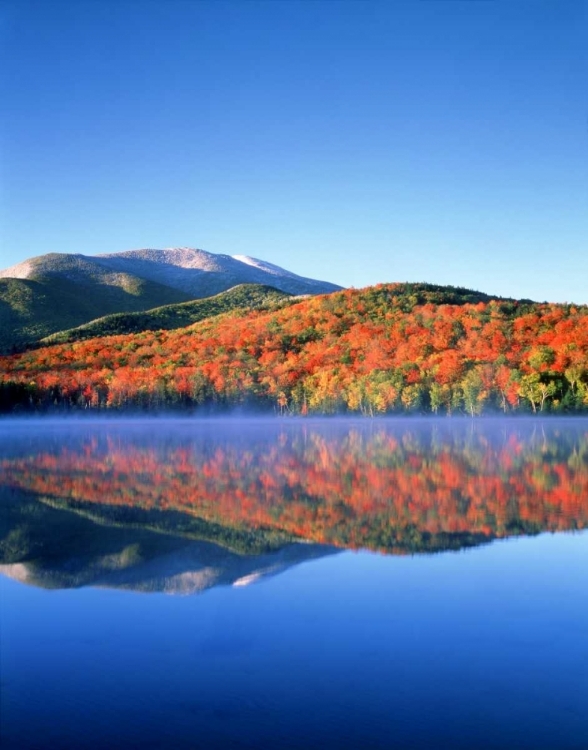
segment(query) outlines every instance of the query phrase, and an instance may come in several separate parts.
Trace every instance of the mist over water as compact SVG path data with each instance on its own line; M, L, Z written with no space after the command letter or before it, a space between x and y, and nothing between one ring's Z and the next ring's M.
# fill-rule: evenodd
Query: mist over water
M588 745L588 612L585 594L588 581L588 430L587 419L232 419L7 420L0 422L0 561L2 608L2 740L7 748L52 747L325 747L578 748Z

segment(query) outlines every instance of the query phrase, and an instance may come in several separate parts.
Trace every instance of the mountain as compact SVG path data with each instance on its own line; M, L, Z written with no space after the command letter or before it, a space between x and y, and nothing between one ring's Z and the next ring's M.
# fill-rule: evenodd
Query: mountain
M223 409L241 405L292 414L353 412L370 415L389 412L467 413L472 416L488 409L511 412L572 411L588 409L588 307L501 299L470 290L426 284L388 284L312 297L272 310L226 313L174 331L159 331L98 338L50 347L0 359L0 406L1 410L61 408Z
M331 283L299 276L273 264L244 255L215 254L198 249L184 248L173 248L164 250L146 249L96 256L92 259L110 269L158 282L187 293L193 298L209 296L226 290L238 284L247 283L265 284L293 295L330 293L342 288Z
M116 313L137 312L218 294L240 284L261 284L271 286L287 294L299 295L328 293L341 288L336 285L299 276L272 264L246 256L218 255L189 247L161 250L139 250L95 256L53 253L33 258L0 272L0 349L5 350L34 342L55 332L79 326L100 317Z

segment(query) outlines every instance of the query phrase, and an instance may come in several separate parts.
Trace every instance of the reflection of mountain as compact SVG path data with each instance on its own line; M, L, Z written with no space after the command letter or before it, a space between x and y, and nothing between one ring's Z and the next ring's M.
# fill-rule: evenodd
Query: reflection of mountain
M202 524L199 531L211 539L217 537L224 545L231 542L239 549L255 550L255 554L242 554L219 544L192 538L198 529L189 529L189 520L180 521L177 535L172 533L176 514L159 514L168 517L161 533L147 525L153 523L145 512L128 515L127 525L109 526L99 512L94 516L99 522L78 513L52 507L24 493L3 490L0 494L0 572L21 582L47 588L74 588L88 585L130 589L144 592L195 593L220 585L244 585L281 572L296 564L333 553L335 549L328 546L288 542L284 537L272 539L254 532L235 534Z

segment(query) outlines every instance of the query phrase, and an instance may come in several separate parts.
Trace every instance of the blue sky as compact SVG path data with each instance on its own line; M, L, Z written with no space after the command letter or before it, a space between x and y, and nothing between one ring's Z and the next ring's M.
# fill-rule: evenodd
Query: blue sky
M2 267L47 252L112 252L141 247L195 246L214 252L257 256L301 274L358 287L385 281L419 280L460 285L509 296L588 303L588 2L408 0L404 2L274 2L41 1L5 0L0 7L0 92L3 110L0 122L0 234Z

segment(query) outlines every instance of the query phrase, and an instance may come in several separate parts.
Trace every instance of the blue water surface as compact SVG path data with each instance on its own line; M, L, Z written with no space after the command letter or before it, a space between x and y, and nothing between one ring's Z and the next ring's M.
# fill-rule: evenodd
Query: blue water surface
M95 589L45 591L2 578L2 727L3 749L136 747L149 748L363 747L380 748L561 748L588 748L588 537L581 533L503 541L472 550L431 556L399 557L349 552L306 563L254 586L216 588L198 596L175 596Z
M587 421L498 425L440 423L312 427L255 425L215 439L215 427L134 425L132 429L86 424L63 435L58 426L40 432L33 424L0 433L0 634L0 737L2 750L201 749L397 748L401 750L586 750L588 746L588 531L577 530L586 520L588 462ZM380 500L393 480L413 510L404 516L392 497ZM412 518L444 533L416 536L412 550ZM371 551L345 549L347 531L352 539L373 543ZM310 518L306 539L291 539L292 530ZM165 490L165 508L154 507L157 480ZM126 497L99 496L110 485ZM232 513L224 529L217 509ZM389 511L391 535L386 555L386 520ZM412 484L428 497L409 496ZM255 524L276 522L267 533ZM473 523L470 536L459 513Z

